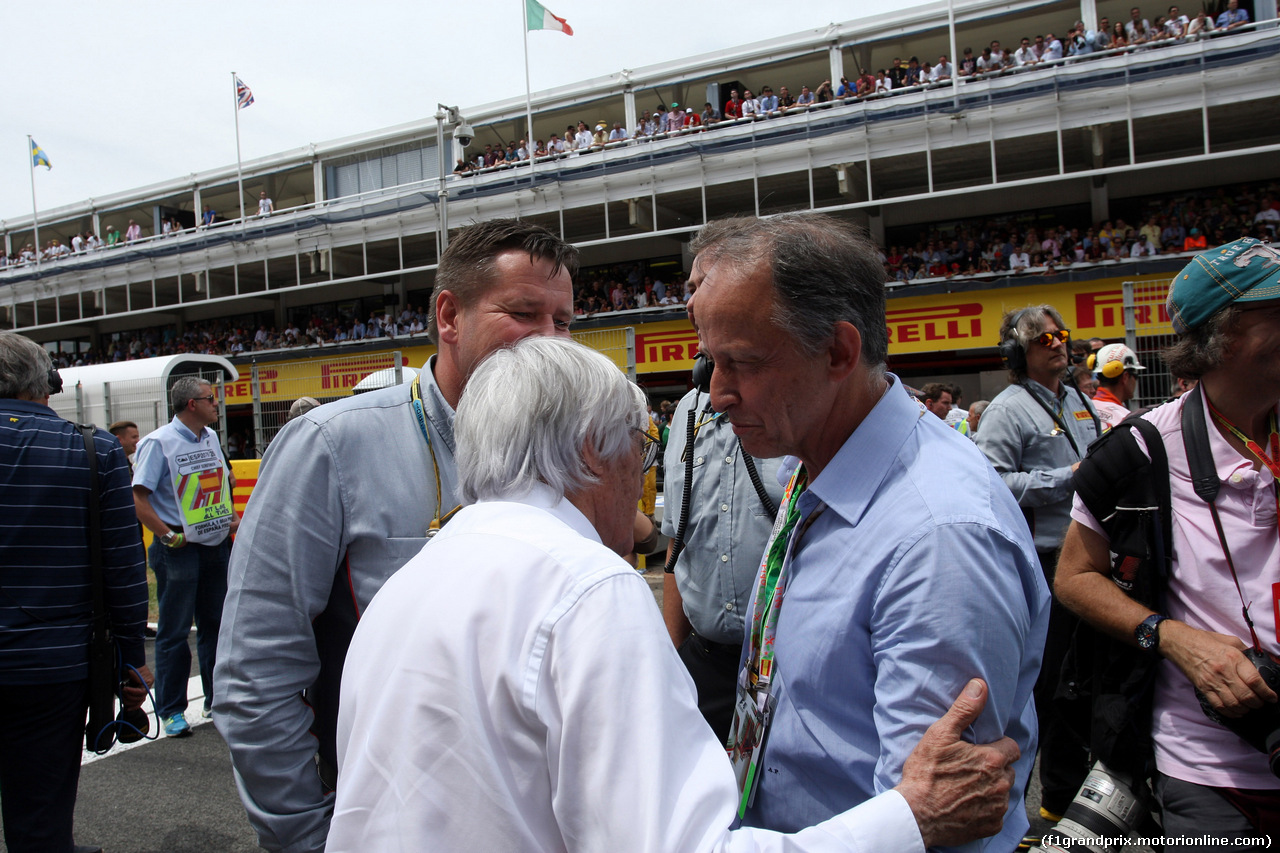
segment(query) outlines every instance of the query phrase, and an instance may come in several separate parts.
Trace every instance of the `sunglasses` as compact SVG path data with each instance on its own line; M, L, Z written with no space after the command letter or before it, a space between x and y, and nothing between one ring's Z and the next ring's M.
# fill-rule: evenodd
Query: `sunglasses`
M640 433L643 439L642 450L642 473L647 472L655 465L661 445L659 440L652 437L647 431L637 428L633 428L636 432Z
M1044 332L1032 340L1045 348L1052 347L1055 341L1067 344L1070 338L1070 329L1058 329L1060 330L1049 332Z
M206 396L193 398L192 399L196 401L201 401L216 402L217 398L216 395L211 394Z

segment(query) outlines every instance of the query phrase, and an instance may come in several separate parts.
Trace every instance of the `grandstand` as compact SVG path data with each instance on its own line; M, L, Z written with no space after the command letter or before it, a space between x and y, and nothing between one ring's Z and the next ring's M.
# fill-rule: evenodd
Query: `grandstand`
M228 355L240 366L405 350L417 358L431 347L413 327L414 308L426 304L443 240L441 229L504 215L536 220L582 248L578 329L634 329L636 376L655 397L680 393L696 342L678 299L690 235L706 221L725 215L817 210L863 225L886 252L892 367L916 385L939 378L966 386L968 398L991 397L1004 383L994 349L1004 309L1044 300L1058 305L1078 336L1117 340L1165 332L1160 286L1185 262L1184 246L1165 241L1152 252L1130 250L1151 215L1169 228L1174 210L1193 213L1220 236L1266 229L1280 174L1280 37L1274 0L1244 3L1254 24L1191 36L1164 27L1147 42L881 90L836 97L827 82L862 79L916 56L922 64L1054 32L1065 42L1076 22L1129 21L1131 2L999 2L981 0L895 11L533 93L533 136L543 142L578 125L626 128L629 138L550 156L475 163L485 148L524 149L524 96L460 109L476 136L466 151L450 136L449 114L289 151L244 163L245 210L256 210L260 192L275 200L273 215L240 220L234 165L41 213L41 239L71 246L79 234L103 235L136 220L143 238L36 261L30 215L0 220L6 266L0 270L0 324L45 342L68 363L135 357L166 346ZM732 90L760 92L765 86L799 95L806 86L828 99L734 120L664 124L672 114L722 115ZM1108 252L1063 254L1061 234L1077 245L1123 219L1135 230ZM1033 231L1053 238L1033 264L1011 270L1006 250ZM349 334L368 317L397 319L408 308L408 322L374 338ZM954 242L966 256L908 262L931 241ZM1140 302L1125 320L1125 281L1139 283ZM252 418L249 401L228 401L230 418ZM671 297L660 305L646 282L661 281ZM260 327L271 345L243 346ZM226 219L200 227L207 207Z

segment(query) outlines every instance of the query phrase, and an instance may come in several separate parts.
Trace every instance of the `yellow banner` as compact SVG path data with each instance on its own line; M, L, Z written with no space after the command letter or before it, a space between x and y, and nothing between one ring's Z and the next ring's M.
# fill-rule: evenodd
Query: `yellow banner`
M257 366L262 401L292 401L304 395L324 399L349 395L356 384L373 372L394 367L394 348L381 352L367 352L344 357L329 358L312 352L296 361L270 362ZM225 385L226 406L252 405L252 375L250 366L242 366L239 381ZM399 348L402 366L420 368L436 350L432 344Z
M1168 275L1139 277L1118 277L1087 282L1058 282L951 294L889 297L886 314L890 355L952 351L996 347L1002 316L1009 310L1037 304L1050 304L1057 308L1076 338L1122 339L1124 334L1122 282L1129 280L1144 282L1135 290L1136 324L1139 335L1170 334L1171 327L1165 304ZM387 350L329 359L311 350L297 360L259 365L263 401L292 401L303 395L323 399L349 395L357 383L374 371L393 367L395 341L386 341ZM586 331L582 341L616 358L615 347L604 345L608 336L593 333L634 326L637 374L689 371L698 349L696 335L687 319L625 324ZM252 404L251 370L242 366L240 381L226 386L227 406ZM433 345L400 346L403 366L420 368L436 350Z

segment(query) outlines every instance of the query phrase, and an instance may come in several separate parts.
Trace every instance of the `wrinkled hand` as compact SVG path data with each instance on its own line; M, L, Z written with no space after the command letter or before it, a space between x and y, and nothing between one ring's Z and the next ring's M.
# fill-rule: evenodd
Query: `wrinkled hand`
M1247 647L1244 642L1233 636L1200 630L1174 620L1167 620L1160 625L1160 652L1179 668L1199 691L1204 694L1213 708L1224 717L1234 718L1243 716L1250 710L1262 707L1264 703L1277 701L1278 697L1265 683L1256 667L1242 653Z
M144 665L137 669L143 680L139 680L138 675L129 669L127 682L122 689L122 704L125 710L132 710L140 707L146 699L147 688L153 685L154 678L148 666Z
M1020 756L1020 751L1013 739L1005 738L991 745L976 745L961 740L961 735L978 717L985 705L989 689L979 678L969 682L948 712L928 729L904 764L902 781L895 789L906 799L917 821L925 847L957 845L998 833L1002 826L1014 780L1013 764Z

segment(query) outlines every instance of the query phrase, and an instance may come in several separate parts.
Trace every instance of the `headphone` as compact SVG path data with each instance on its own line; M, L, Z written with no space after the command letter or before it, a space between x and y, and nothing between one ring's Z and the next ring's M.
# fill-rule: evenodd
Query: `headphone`
M715 365L711 357L700 350L695 357L691 375L692 384L700 393L709 393L711 380Z
M1019 373L1025 373L1027 366L1026 351L1016 336L1017 329L1024 316L1028 312L1037 309L1029 307L1019 310L1010 323L1010 333L1002 339L998 347L998 351L1002 364L1006 369ZM1067 350L1069 363L1078 364L1080 360L1071 354L1071 342L1069 338L1065 344Z
M49 389L50 395L61 393L63 390L63 380L57 369L50 367L47 373L46 379Z
M1026 313L1032 309L1023 307L1012 319L1009 325L1010 331L1000 342L998 346L998 351L1002 364L1006 369L1018 373L1025 372L1027 366L1026 351L1016 336L1017 327Z
M1102 366L1100 370L1103 377L1110 379L1114 379L1119 377L1127 370L1123 359L1113 359ZM1093 353L1088 358L1087 366L1092 370L1097 370L1097 354Z

